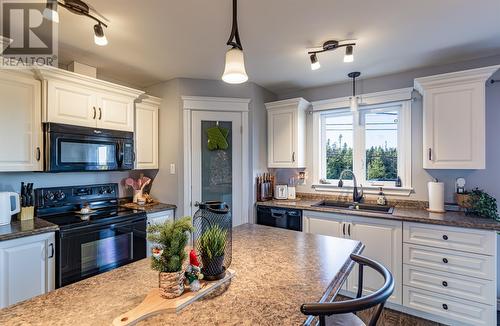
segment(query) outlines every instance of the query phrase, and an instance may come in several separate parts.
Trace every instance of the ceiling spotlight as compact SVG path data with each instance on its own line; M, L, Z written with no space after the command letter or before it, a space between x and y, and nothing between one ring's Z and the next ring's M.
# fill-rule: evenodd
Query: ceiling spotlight
M232 84L240 84L245 82L249 79L245 69L244 56L243 50L240 39L239 34L237 20L237 0L233 0L233 5L232 28L230 36L226 44L232 47L226 52L225 61L225 69L222 76L222 80L227 83Z
M311 65L311 70L316 70L320 68L320 65L317 56L318 53L324 53L322 52L332 51L342 47L346 47L346 50L344 58L344 62L352 62L354 58L353 57L353 47L357 44L352 41L347 40L341 41L333 40L329 40L324 42L322 46L318 48L309 49L308 54L310 55Z
M347 46L346 45L346 49L344 57L344 62L347 63L352 62L354 61L353 50L353 46L351 45Z
M105 35L101 24L100 23L95 25L94 26L94 40L95 44L100 46L104 46L108 44L108 41Z
M311 68L312 70L316 70L320 68L321 66L317 58L317 56L314 52L310 57L311 63Z
M43 11L43 17L55 23L59 23L59 16L57 10L57 1L50 0L46 2L46 7Z

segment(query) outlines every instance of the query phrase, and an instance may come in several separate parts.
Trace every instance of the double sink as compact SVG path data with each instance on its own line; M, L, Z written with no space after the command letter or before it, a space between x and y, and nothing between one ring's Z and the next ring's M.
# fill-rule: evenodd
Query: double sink
M371 204L367 204L351 202L347 202L328 200L324 200L316 204L310 205L314 207L335 208L349 210L357 211L372 212L386 214L392 214L395 207Z

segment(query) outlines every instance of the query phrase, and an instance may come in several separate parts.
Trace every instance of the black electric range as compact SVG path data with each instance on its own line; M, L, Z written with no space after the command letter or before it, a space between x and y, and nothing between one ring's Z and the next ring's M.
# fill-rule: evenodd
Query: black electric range
M58 225L59 229L56 244L56 284L58 288L138 260L146 257L146 213L144 212L118 206L118 184L110 184L64 187L41 188L35 190L36 210L36 216Z

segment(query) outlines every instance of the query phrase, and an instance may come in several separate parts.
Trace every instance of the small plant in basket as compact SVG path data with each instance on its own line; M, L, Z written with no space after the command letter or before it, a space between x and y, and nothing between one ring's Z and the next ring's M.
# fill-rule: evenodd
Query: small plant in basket
M223 267L224 257L227 239L227 230L222 229L219 225L213 225L204 232L199 239L199 245L203 265L202 272L209 280L212 277L217 277L225 272Z
M159 272L159 279L160 295L165 298L174 298L180 296L184 290L184 274L182 269L183 263L187 256L185 248L187 244L189 236L188 232L193 230L191 217L184 217L174 221L169 221L163 224L152 225L148 227L148 234L147 238L154 243L151 261L151 267Z

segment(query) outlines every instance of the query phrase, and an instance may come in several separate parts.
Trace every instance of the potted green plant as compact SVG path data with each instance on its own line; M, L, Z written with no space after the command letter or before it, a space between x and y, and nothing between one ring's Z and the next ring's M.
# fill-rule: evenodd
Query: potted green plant
M203 265L202 272L206 279L218 279L225 272L223 267L224 257L227 239L227 230L222 229L219 225L212 225L199 237L199 246Z
M497 206L496 199L487 193L477 188L470 192L469 206L470 206L467 210L467 215L473 215L486 218L498 219L499 217L497 211Z
M183 218L161 224L152 225L148 227L148 233L147 238L154 243L151 261L151 267L159 272L159 281L160 295L165 298L174 298L180 296L184 290L184 280L183 263L187 256L185 248L187 244L189 236L188 232L193 230L191 217L183 217Z

